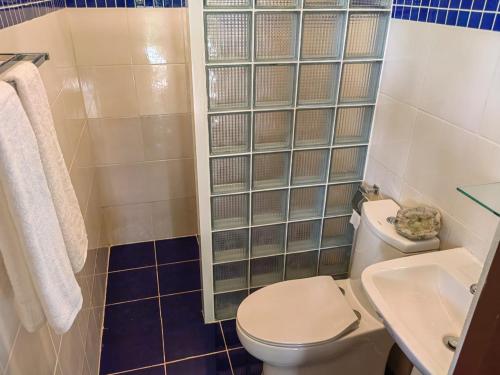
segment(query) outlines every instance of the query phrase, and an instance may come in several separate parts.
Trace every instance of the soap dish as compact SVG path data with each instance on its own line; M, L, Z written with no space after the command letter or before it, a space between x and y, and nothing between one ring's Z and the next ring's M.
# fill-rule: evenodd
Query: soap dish
M397 233L411 240L427 240L437 236L441 227L441 216L439 211L434 208L426 206L420 206L413 208L405 208L398 211L394 225Z

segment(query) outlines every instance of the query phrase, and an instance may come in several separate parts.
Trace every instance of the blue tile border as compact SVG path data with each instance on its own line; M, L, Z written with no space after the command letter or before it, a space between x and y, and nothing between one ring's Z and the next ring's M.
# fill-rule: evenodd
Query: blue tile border
M66 4L66 7L71 8L126 8L172 8L187 7L187 0L65 0Z
M393 19L409 20L419 22L433 23L445 25L493 31L500 31L500 0L394 0L391 15Z

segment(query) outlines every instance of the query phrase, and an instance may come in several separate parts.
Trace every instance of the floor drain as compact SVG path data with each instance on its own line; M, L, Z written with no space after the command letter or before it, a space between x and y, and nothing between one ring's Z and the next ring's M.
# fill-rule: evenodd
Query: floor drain
M448 335L443 337L443 342L447 348L451 350L451 351L455 351L458 345L459 339L459 338L455 336Z

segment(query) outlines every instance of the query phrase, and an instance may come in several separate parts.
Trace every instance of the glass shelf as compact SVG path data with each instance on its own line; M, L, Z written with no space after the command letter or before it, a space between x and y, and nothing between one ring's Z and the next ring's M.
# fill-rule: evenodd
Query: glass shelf
M458 187L457 190L494 214L500 217L500 181L495 183L486 184L470 186Z

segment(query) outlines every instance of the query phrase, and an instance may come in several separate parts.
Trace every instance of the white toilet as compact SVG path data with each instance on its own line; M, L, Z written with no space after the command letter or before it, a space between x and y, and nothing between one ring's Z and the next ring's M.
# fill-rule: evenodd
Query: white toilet
M387 218L396 216L399 206L391 199L363 203L361 222L356 234L349 279L336 281L330 276L321 276L298 280L289 280L265 287L249 295L239 306L236 322L238 335L242 344L248 352L264 362L263 375L383 375L388 355L393 341L368 301L361 284L361 273L369 265L382 261L440 248L438 239L415 242L399 236Z

